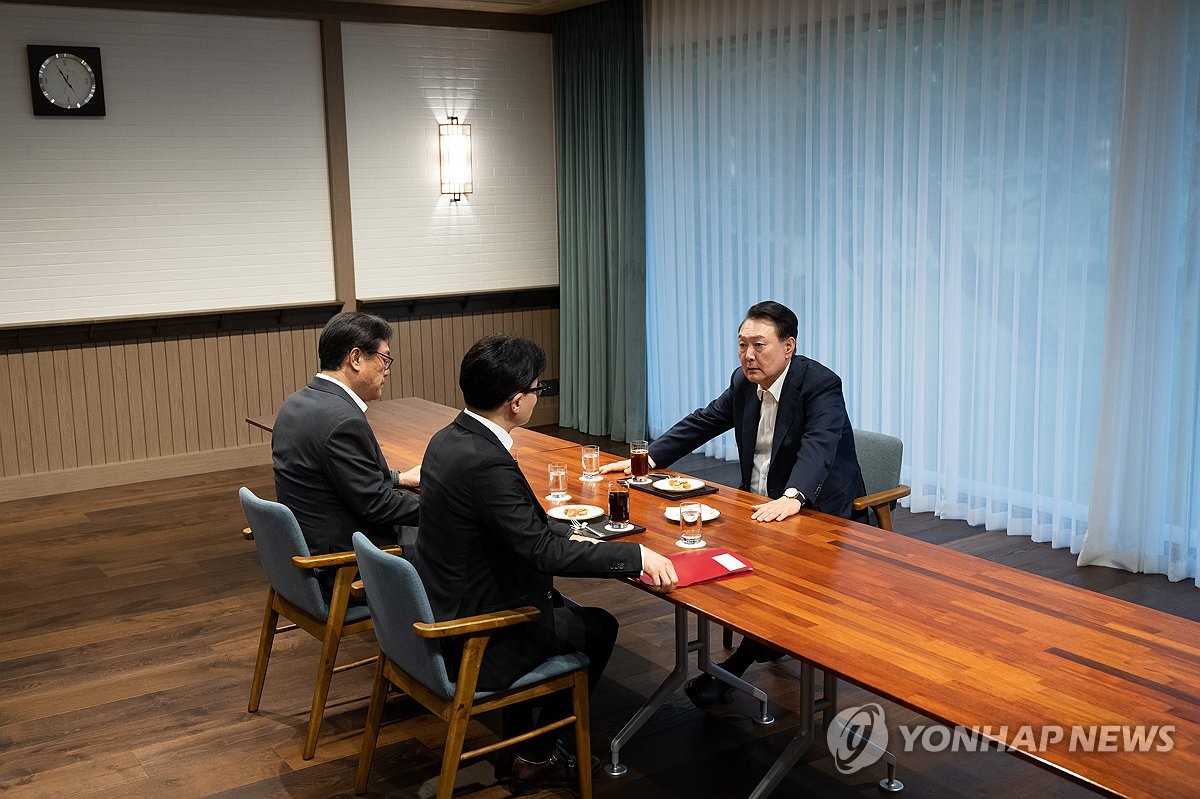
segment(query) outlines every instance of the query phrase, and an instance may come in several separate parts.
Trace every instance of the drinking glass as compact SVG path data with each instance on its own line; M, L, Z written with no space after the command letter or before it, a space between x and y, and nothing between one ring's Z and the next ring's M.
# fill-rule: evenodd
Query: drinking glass
M582 471L581 480L591 482L599 481L602 479L599 473L600 463L600 448L596 445L586 445L582 447Z
M567 485L567 467L565 463L561 462L551 462L548 467L549 475L549 494L546 498L552 501L564 501L572 498L566 491Z
M645 484L650 482L648 475L650 469L649 465L648 442L644 440L630 441L631 478L630 483Z
M679 547L690 548L697 548L705 546L702 537L702 506L698 503L684 503L679 506L680 536L676 543Z
M618 483L610 483L608 496L609 516L610 520L607 526L609 530L618 531L625 530L631 528L629 509L629 490Z

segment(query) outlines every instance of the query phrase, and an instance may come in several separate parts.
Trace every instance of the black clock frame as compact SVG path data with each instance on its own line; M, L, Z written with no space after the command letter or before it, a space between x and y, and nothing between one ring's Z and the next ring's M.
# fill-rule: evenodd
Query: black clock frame
M64 45L37 45L29 44L27 48L33 114L41 116L94 117L106 115L100 48L96 47L88 47ZM58 53L69 53L79 56L92 69L96 82L95 92L91 100L79 108L64 108L51 103L44 95L39 84L38 77L41 66L46 59Z

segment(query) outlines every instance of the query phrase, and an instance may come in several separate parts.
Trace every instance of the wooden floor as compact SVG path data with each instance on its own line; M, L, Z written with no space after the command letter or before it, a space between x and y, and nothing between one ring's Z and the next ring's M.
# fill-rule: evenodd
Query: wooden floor
M259 714L247 714L246 703L265 589L253 544L244 541L236 489L243 484L265 497L273 495L269 466L0 504L0 540L10 565L0 604L0 793L7 797L350 797L371 674L363 668L336 676L316 759L305 762L298 754L319 647L301 632L278 638ZM705 714L679 696L660 711L622 753L631 773L618 781L601 775L595 784L597 797L734 797L747 795L795 731L797 661L752 668L748 675L770 693L778 722L759 728L748 718L753 706L744 697ZM668 604L614 581L562 580L560 586L580 602L607 605L623 622L618 649L592 701L595 752L605 756L608 741L669 669L671 621ZM1193 584L1096 568L1078 569L1072 556L1020 539L900 511L896 527L914 536L1191 618L1200 618ZM901 753L899 774L910 797L1030 797L1091 795L1083 789L1005 753ZM438 770L442 726L401 700L393 703L372 778L370 796L431 797ZM877 797L881 765L850 776L838 775L823 740L819 740L774 795L778 797L812 796ZM484 763L463 770L458 795L486 799L508 795ZM889 725L922 723L913 713L884 701ZM343 660L373 653L370 635L344 646ZM728 466L694 458L686 469L716 477ZM844 687L842 707L875 699L853 686Z

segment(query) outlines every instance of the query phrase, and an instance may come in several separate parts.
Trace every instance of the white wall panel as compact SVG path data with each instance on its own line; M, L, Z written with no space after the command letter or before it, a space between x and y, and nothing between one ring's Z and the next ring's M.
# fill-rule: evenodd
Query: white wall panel
M557 220L551 36L544 34L406 26L347 24L343 36L357 294L364 299L435 295L474 291L558 285ZM474 193L455 204L440 194L437 125L453 115L472 125Z
M319 30L314 22L0 4L0 241L0 324L77 320L331 300L334 296ZM30 104L25 44L97 45L101 49L107 113L103 118L34 117Z

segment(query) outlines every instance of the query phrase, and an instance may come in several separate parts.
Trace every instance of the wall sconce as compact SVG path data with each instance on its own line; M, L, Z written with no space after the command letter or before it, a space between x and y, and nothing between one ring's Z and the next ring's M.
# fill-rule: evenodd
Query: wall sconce
M451 202L459 202L463 195L472 193L472 173L471 124L459 124L457 116L450 116L447 124L439 124L439 136L441 195L451 195Z

